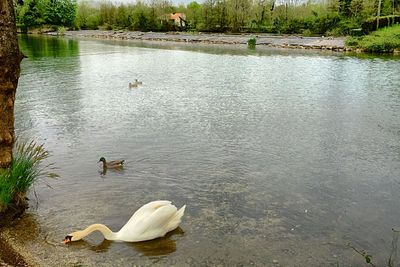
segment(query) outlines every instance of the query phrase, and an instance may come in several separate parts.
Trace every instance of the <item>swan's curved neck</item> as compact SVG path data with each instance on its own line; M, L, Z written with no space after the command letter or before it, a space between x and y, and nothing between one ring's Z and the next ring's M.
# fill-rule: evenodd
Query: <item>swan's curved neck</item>
M108 227L102 224L92 224L85 229L81 231L82 237L83 239L83 237L88 235L95 231L100 231L103 235L105 239L110 240L115 240L116 238L116 233L112 232Z

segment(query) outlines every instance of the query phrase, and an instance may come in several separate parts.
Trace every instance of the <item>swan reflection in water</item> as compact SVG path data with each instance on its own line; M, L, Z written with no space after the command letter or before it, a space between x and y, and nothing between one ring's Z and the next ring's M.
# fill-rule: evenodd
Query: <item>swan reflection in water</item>
M123 246L131 247L142 255L150 257L155 256L160 256L167 255L176 251L176 240L172 239L173 236L183 236L184 232L179 226L178 228L170 232L164 237L148 241L136 242L115 242L104 239L100 244L94 244L88 241L84 240L77 241L72 245L77 245L83 247L87 247L91 250L95 252L100 253L107 252L110 248L112 244L125 245Z

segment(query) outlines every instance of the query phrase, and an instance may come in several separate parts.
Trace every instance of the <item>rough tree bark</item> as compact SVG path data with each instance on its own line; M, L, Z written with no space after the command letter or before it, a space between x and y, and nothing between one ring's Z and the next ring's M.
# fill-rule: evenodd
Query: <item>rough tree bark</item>
M19 49L18 44L14 10L13 0L0 0L0 168L6 168L10 166L12 159L12 151L15 140L14 125L14 103L16 90L20 73L20 63L23 57L23 56Z

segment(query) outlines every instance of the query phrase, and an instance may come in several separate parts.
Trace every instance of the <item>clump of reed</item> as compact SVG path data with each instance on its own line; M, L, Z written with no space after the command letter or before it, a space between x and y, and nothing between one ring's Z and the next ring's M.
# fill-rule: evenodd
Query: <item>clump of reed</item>
M49 152L45 149L43 144L40 145L33 141L29 142L16 143L14 150L14 156L11 165L8 169L0 169L0 212L3 212L7 210L10 205L18 209L25 209L27 206L27 194L32 186L42 177L56 177L57 175L49 171L51 168L52 164L43 165L44 161L49 157Z

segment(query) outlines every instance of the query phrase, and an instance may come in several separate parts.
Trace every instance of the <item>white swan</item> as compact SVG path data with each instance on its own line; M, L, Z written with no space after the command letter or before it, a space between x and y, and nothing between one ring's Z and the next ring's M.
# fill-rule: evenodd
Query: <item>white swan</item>
M167 233L177 228L180 223L185 210L186 204L178 210L170 201L164 201L161 200L148 203L135 212L126 224L117 232L113 232L106 226L102 224L93 224L87 227L86 229L68 234L64 240L65 244L73 241L77 241L95 231L100 231L103 235L105 239L110 240L130 242L136 242L149 240L164 236Z

